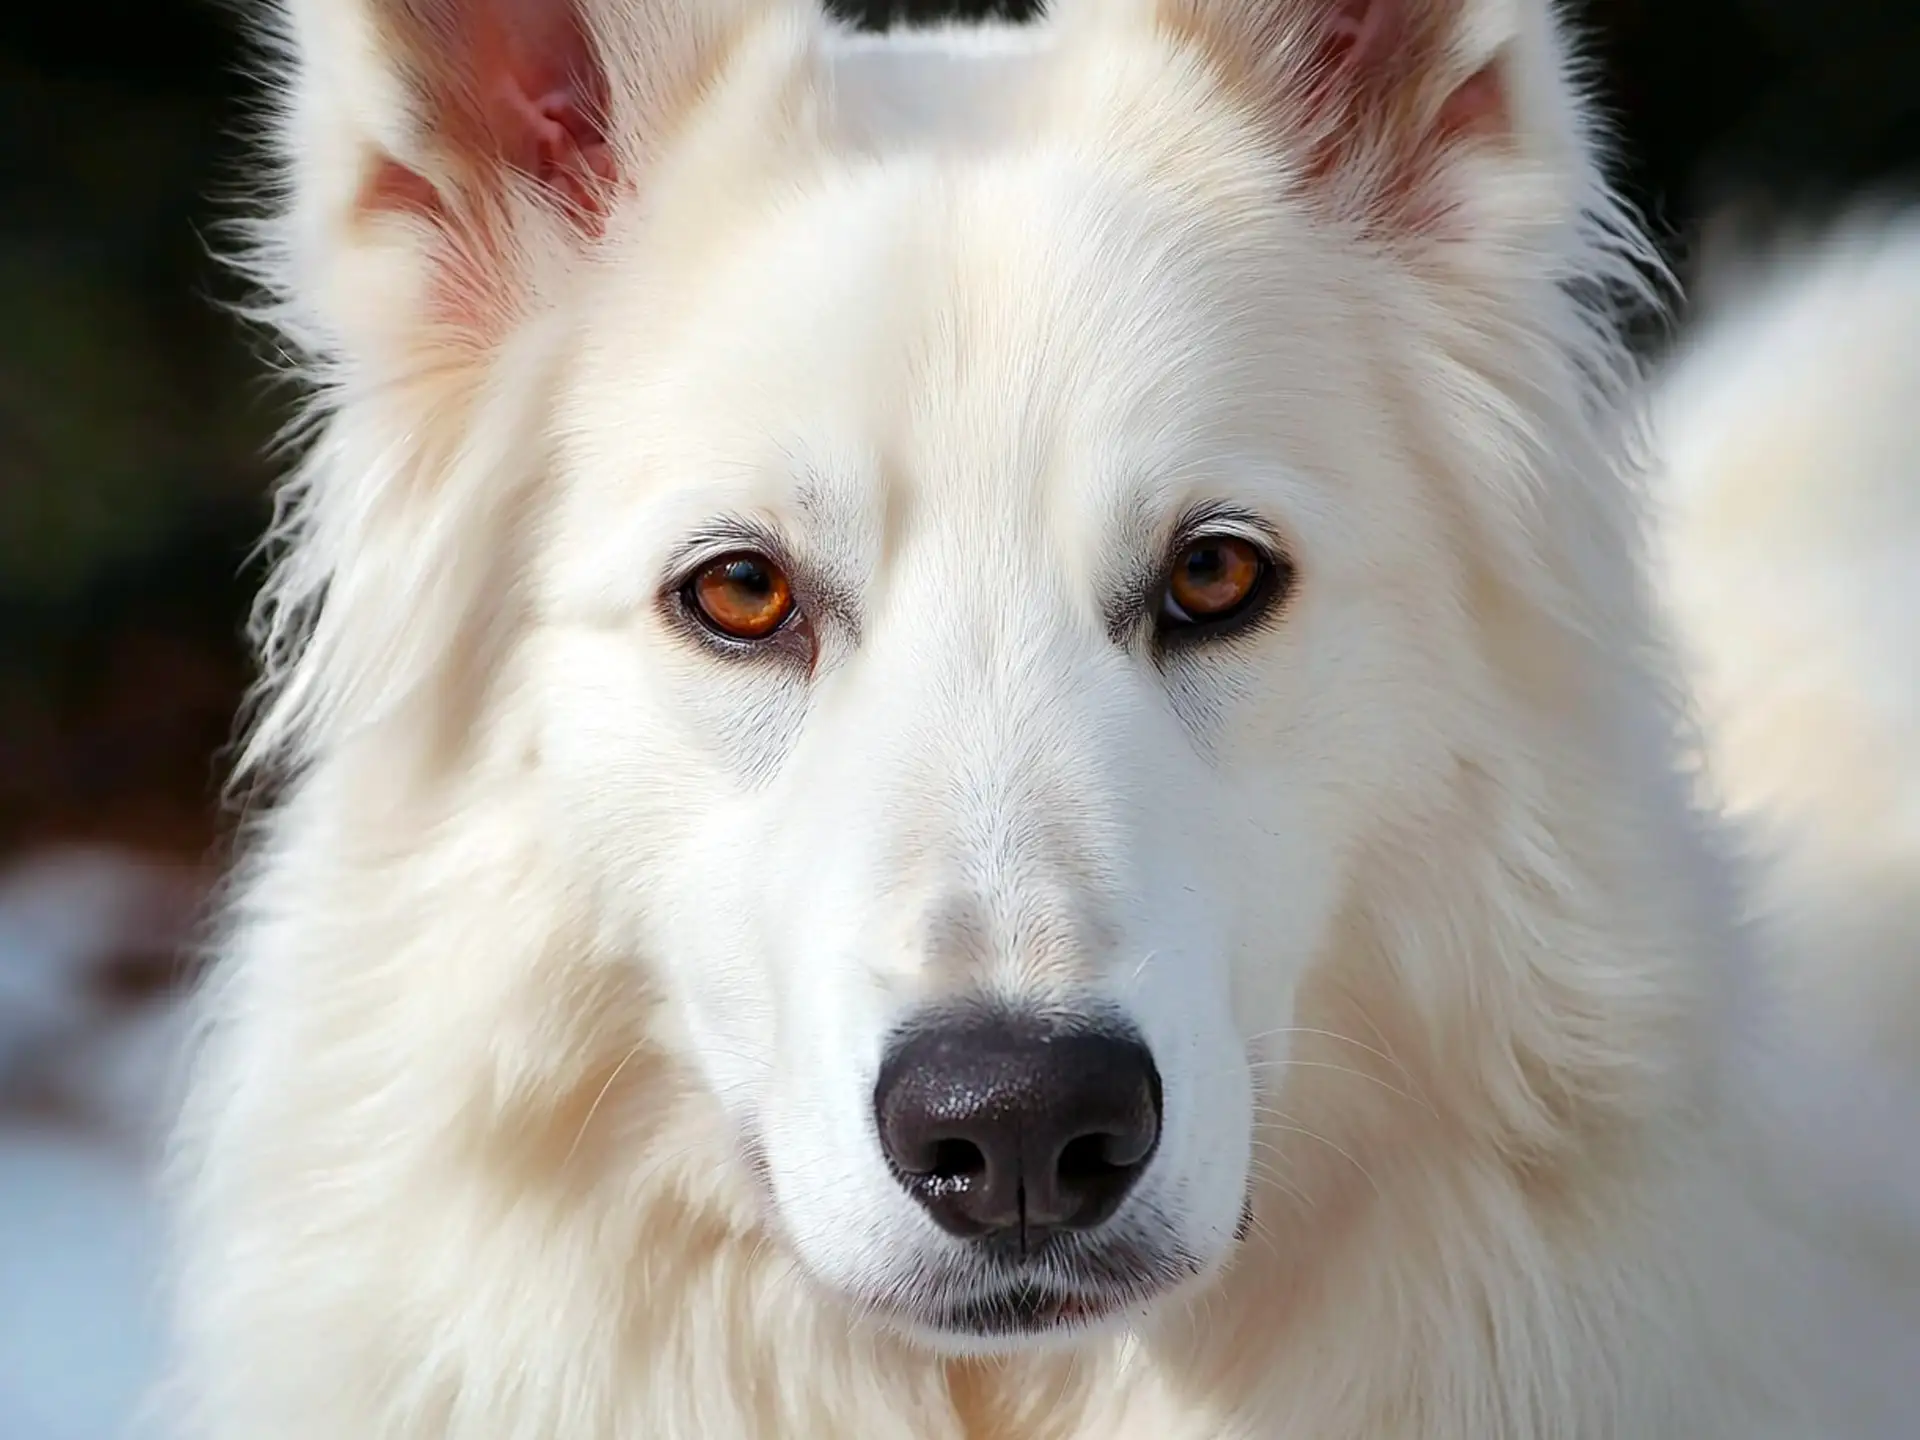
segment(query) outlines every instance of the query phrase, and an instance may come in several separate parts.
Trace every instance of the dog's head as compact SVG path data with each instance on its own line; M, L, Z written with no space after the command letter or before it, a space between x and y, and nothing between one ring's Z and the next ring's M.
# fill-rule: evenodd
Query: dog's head
M1297 1129L1279 1108L1302 1065L1300 986L1340 955L1392 940L1359 937L1356 895L1385 869L1422 876L1477 776L1506 763L1502 656L1524 650L1545 665L1584 552L1562 533L1611 516L1551 512L1534 492L1542 447L1582 434L1576 311L1562 295L1592 182L1543 0L1076 0L1033 29L856 41L794 0L311 0L291 12L299 79L286 127L295 191L273 262L331 375L336 411L308 477L303 535L277 592L286 617L318 617L261 744L299 732L316 745L435 694L434 744L485 752L539 789L582 896L669 998L678 1044L730 1115L780 1234L826 1286L949 1347L1062 1333L1153 1303L1224 1263ZM1405 986L1496 1003L1498 982L1413 974Z

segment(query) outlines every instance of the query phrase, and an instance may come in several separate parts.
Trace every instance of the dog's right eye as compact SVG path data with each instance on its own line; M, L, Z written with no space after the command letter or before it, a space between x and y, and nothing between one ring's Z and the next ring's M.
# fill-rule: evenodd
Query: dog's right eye
M685 599L689 609L712 631L730 640L752 643L771 639L789 622L796 610L793 588L785 572L766 556L740 552L712 562L699 571L686 585Z

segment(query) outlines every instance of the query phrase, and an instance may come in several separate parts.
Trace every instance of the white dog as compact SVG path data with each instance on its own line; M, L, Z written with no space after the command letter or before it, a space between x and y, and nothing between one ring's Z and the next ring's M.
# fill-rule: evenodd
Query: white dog
M1905 1115L1797 1044L1750 954L1725 844L1693 814L1623 466L1625 374L1607 316L1640 251L1610 210L1547 0L1065 0L1037 27L855 39L800 0L294 0L285 21L284 207L267 230L264 265L323 397L264 615L270 686L251 761L288 782L240 886L185 1135L184 1405L215 1440L909 1440L1911 1440L1920 1336L1901 1312L1920 1274L1877 1142Z

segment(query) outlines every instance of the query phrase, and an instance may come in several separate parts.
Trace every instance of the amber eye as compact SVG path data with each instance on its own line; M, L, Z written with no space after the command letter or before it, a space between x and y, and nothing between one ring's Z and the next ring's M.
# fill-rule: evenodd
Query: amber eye
M1213 536L1193 541L1177 556L1169 578L1163 609L1162 623L1173 627L1196 626L1230 620L1244 611L1266 591L1270 565L1262 551L1249 541L1229 536Z
M704 568L687 584L687 603L708 626L727 638L750 642L767 640L784 626L795 610L791 585L785 573L769 559L755 554L736 554L720 559Z

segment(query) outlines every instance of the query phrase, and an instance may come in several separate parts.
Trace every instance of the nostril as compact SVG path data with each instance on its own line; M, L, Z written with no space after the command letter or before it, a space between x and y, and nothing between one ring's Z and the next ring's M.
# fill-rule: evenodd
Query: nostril
M1119 1158L1127 1149L1138 1149L1138 1145L1128 1146L1121 1135L1092 1134L1075 1138L1062 1150L1056 1168L1059 1179L1066 1187L1100 1182L1136 1165L1141 1157Z
M946 1183L955 1183L984 1175L988 1167L986 1156L977 1145L965 1139L953 1138L938 1141L933 1148L928 1169L922 1173L928 1178Z

